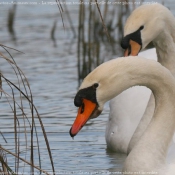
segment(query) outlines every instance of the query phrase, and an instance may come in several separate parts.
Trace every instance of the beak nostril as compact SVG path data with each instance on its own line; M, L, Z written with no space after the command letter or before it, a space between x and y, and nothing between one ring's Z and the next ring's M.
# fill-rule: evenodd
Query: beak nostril
M80 114L81 112L81 115L84 111L84 107L85 107L84 103L82 103L81 110Z

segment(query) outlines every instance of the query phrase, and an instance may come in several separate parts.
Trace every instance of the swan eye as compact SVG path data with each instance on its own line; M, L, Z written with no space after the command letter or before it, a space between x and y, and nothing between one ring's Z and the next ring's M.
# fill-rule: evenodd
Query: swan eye
M84 105L85 107L84 103L82 103L81 110L80 114L81 112L81 115L84 111Z
M99 86L98 82L97 84L96 82L93 86L95 89Z
M144 26L142 26L139 28L140 30L144 29Z

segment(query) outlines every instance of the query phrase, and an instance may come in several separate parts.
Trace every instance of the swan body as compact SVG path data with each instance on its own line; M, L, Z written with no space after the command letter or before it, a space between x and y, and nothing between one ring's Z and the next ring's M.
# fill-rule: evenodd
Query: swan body
M152 41L155 47L156 51L152 49L139 54L143 56L143 57L156 59L164 66L169 69L173 76L175 76L175 57L174 59L175 51L175 21L174 17L171 13L167 8L160 4L153 4L149 5L144 5L134 10L127 20L124 29L124 37L122 43L122 47L127 50L130 48L131 55L136 55L140 50L136 51L132 43L139 43L140 47L137 46L136 49L139 48L143 49ZM125 91L118 96L111 100L110 105L110 113L106 129L106 142L108 148L114 151L125 153L130 152L136 143L142 135L144 131L147 127L152 118L155 104L153 94L150 98L150 90L144 87L135 87L126 91ZM125 55L129 54L128 50Z
M155 107L153 116L142 136L131 151L125 161L123 168L123 172L131 173L134 175L148 174L148 172L155 172L159 175L168 175L175 174L175 164L166 165L166 157L169 145L172 139L175 128L175 80L170 71L155 61L145 59L141 57L131 56L129 57L125 57L112 60L102 64L93 71L86 77L81 85L79 90L76 95L74 101L75 105L79 107L78 115L70 131L71 136L76 135L79 131L91 117L97 117L102 110L105 103L125 90L134 86L145 86L152 90L155 98Z
M105 136L108 149L118 152L127 153L127 150L129 142L144 113L145 109L150 97L151 93L150 89L146 87L141 86L137 86L126 90L110 101L110 112L109 117L106 128L106 134ZM140 52L138 56L143 56L149 59L156 60L157 60L157 57L155 48Z

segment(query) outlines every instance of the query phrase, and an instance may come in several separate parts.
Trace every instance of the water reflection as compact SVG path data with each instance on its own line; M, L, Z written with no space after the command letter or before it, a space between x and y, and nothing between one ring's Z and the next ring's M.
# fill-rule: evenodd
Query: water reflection
M8 30L11 36L13 41L16 42L16 36L14 28L14 23L15 19L16 9L17 7L15 3L12 7L12 8L9 9L8 16L8 23L7 27L8 25Z
M106 150L106 154L109 159L109 164L112 166L107 170L110 172L115 172L117 175L117 172L119 172L118 175L121 171L122 173L122 168L125 158L126 160L127 155L125 154L116 153L111 151L107 149Z

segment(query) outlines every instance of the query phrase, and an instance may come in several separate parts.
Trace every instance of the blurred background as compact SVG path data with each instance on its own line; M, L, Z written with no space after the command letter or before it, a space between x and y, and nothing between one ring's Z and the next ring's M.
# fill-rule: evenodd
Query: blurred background
M105 135L105 127L109 112L108 104L106 104L104 111L98 118L89 121L77 136L73 140L69 135L69 130L76 116L77 110L73 103L76 92L83 78L98 65L105 61L121 56L123 52L119 45L122 37L124 24L130 13L138 6L145 3L153 3L158 2L163 4L170 9L173 14L175 14L175 4L173 0L168 0L165 2L160 0L154 1L138 1L134 0L130 1L116 1L98 0L102 16L108 32L107 35L103 26L98 9L94 1L85 1L69 0L61 1L58 7L55 0L18 0L14 1L8 0L0 0L0 44L17 49L23 53L8 48L11 56L2 47L0 52L8 58L12 56L27 78L33 95L33 102L39 113L45 129L52 154L55 170L59 174L80 174L97 172L103 174L109 174L121 171L125 155L110 152L106 150ZM22 107L29 119L24 119L17 105L16 109L17 119L14 119L14 111L10 105L5 95L2 95L0 102L1 113L0 114L0 131L1 146L27 160L30 162L31 158L31 133L30 122L32 121L30 105L25 101ZM51 173L52 169L41 125L35 113L35 132L38 136L38 141L36 136L33 140L34 156L34 164ZM31 169L27 164L14 158L10 153L0 151L3 156L12 170L22 174L28 173ZM19 84L12 66L4 59L0 59L0 70L4 76L8 78L11 82ZM8 93L13 93L7 82L2 79L2 88ZM20 94L15 93L17 99L21 104ZM40 148L40 156L38 155L38 142Z

